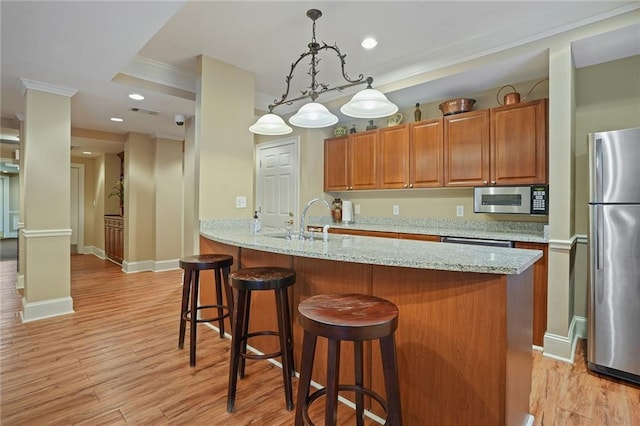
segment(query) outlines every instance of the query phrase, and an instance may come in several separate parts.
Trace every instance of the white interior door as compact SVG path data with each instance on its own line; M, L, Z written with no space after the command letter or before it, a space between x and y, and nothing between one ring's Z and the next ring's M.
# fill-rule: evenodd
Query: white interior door
M290 218L289 213L293 213L296 221L298 217L299 183L299 137L298 136L257 145L256 166L256 207L259 211L262 222L264 226L283 228Z
M70 242L72 253L84 254L84 165L72 163L70 171L70 227L72 231Z
M0 238L4 238L8 234L9 230L8 224L9 220L9 179L4 176L0 176L0 206L1 204L0 213Z

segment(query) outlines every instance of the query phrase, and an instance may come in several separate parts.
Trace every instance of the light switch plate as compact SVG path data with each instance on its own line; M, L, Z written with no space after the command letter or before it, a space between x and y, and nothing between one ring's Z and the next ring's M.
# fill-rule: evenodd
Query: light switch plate
M462 205L458 205L456 208L456 213L457 217L463 217L464 215L464 206Z
M246 208L247 206L247 201L245 196L236 196L236 208Z
M399 205L393 205L392 212L393 210L393 215L398 215L400 214L400 210Z
M354 206L355 212L355 214L360 214L360 206L359 204L355 204Z

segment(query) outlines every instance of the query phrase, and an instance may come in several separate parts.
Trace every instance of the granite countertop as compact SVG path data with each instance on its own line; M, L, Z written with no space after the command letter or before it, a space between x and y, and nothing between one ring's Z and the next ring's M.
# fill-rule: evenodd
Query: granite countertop
M330 234L329 241L324 242L321 235L314 241L287 240L283 238L283 231L277 228L266 228L259 234L253 234L250 230L250 221L243 219L201 219L200 233L203 237L222 243L245 248L289 255L329 260L400 267L467 272L503 274L520 274L542 257L542 251L469 245L447 244L399 239Z
M470 238L525 242L548 243L548 237L545 231L545 224L532 222L481 221L438 219L403 218L399 219L358 217L357 222L349 224L339 223L332 223L329 219L322 217L313 217L307 220L307 224L313 226L322 226L328 223L332 228L403 233Z

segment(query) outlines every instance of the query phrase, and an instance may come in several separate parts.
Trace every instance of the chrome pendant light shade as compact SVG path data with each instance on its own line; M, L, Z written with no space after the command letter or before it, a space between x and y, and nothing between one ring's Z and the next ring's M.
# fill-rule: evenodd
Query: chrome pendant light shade
M269 105L269 113L262 117L248 129L253 133L265 135L284 135L293 131L280 117L273 113L273 109L283 104L291 104L296 101L309 98L312 100L300 108L298 112L289 119L289 123L294 126L306 128L320 128L332 126L338 122L338 118L316 100L320 94L336 90L341 91L350 87L367 83L367 88L359 92L346 104L341 108L341 112L346 115L357 118L377 118L389 116L397 112L398 107L387 99L385 95L371 87L374 78L359 74L357 78L351 79L345 69L345 59L346 55L341 53L337 45L328 45L324 42L321 44L316 41L316 20L322 16L322 11L315 9L309 9L306 14L313 22L312 39L308 46L308 51L304 52L292 65L289 73L285 80L287 84L285 92L280 99L276 99L273 104ZM318 74L317 66L320 60L317 56L322 51L335 51L341 63L341 72L346 83L333 87L315 80ZM306 90L301 91L300 96L289 99L290 85L296 66L309 56L309 69L307 73L311 78L311 82Z

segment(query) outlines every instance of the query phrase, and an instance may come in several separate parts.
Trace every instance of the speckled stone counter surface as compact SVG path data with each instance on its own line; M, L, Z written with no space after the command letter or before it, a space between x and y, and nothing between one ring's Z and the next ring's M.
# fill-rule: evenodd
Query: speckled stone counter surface
M481 221L443 219L397 218L357 217L355 223L348 224L338 223L332 223L329 217L312 217L307 220L307 224L320 226L326 224L336 228L375 231L406 233L455 237L502 240L511 241L543 243L548 243L548 236L545 230L545 224L532 222Z
M200 233L203 237L222 243L245 248L289 255L338 261L412 268L468 272L504 274L519 274L534 264L542 255L542 251L453 244L447 244L388 238L383 238L330 234L329 241L323 242L321 234L315 241L285 240L281 229L273 228L265 228L258 236L250 232L250 221L245 219L207 219L200 222Z

